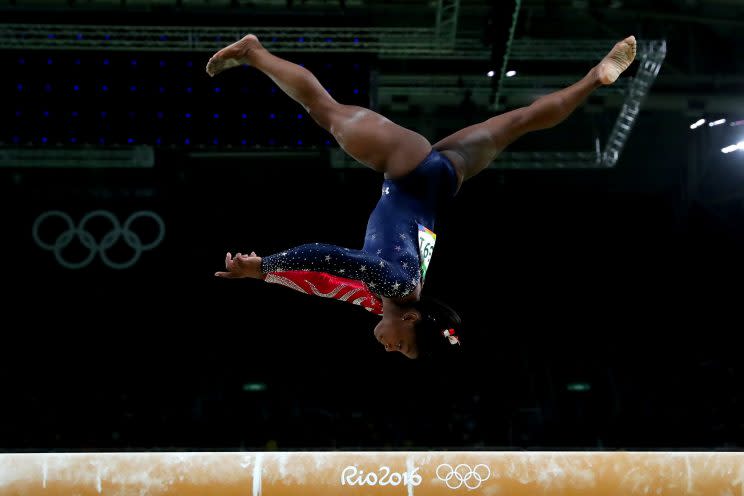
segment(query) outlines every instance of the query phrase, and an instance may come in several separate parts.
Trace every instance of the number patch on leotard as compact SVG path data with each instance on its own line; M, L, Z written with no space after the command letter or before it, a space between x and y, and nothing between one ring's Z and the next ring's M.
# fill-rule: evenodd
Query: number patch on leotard
M436 240L436 234L424 226L419 224L419 230L418 234L419 242L419 248L421 268L421 279L424 280L430 262L432 257Z

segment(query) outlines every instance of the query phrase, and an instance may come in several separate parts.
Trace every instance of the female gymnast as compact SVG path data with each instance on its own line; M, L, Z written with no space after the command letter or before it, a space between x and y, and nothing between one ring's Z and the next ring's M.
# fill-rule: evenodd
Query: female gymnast
M538 99L529 106L502 114L463 129L431 145L424 136L400 126L366 108L341 104L334 100L309 70L271 54L255 36L249 35L211 56L206 68L208 75L214 76L227 69L247 64L265 73L289 96L303 106L316 123L331 133L344 151L361 163L384 175L380 199L369 217L364 244L360 251L326 244L307 244L265 257L226 253L225 270L214 275L225 278L253 278L284 285L302 292L352 302L382 317L373 334L386 350L400 352L410 358L430 355L435 348L457 348L460 318L451 308L438 301L420 296L436 239L434 232L436 216L458 191L462 183L486 168L508 145L526 133L555 126L566 118L599 86L612 84L636 57L636 39L631 36L615 44L608 54L577 83Z

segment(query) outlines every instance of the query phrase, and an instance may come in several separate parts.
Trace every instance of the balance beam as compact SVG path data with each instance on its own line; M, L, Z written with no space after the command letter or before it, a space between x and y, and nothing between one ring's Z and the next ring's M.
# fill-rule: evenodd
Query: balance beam
M285 452L258 453L236 452L209 453L203 452L86 453L0 454L0 496L74 495L85 496L113 495L122 496L207 496L361 495L368 496L452 496L466 494L493 496L579 495L700 496L740 495L744 493L744 453L660 452Z

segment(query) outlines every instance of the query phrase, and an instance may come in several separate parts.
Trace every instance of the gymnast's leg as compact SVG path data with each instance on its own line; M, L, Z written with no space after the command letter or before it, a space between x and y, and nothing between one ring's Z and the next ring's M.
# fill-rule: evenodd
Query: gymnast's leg
M331 133L345 151L358 161L391 178L403 176L415 168L431 152L431 145L427 139L415 132L399 126L388 119L366 108L341 104L333 99L309 70L274 55L264 48L255 35L248 35L239 41L217 52L208 62L207 71L212 77L227 69L248 63L269 76L285 93L303 106L316 123Z
M485 168L511 143L526 133L552 127L566 119L596 88L613 83L623 71L627 69L635 57L636 51L636 39L631 36L616 44L605 58L578 82L562 90L543 96L527 107L520 108L497 116L459 131L434 144L433 148L445 154L454 163L461 181L467 180Z

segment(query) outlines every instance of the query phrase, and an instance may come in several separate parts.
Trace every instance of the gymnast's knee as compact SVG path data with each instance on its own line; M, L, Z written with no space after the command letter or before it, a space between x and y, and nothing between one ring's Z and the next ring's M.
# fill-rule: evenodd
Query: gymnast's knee
M322 97L314 99L308 104L304 106L309 115L315 122L326 130L330 132L334 121L336 120L340 112L341 105L329 96L326 97Z

